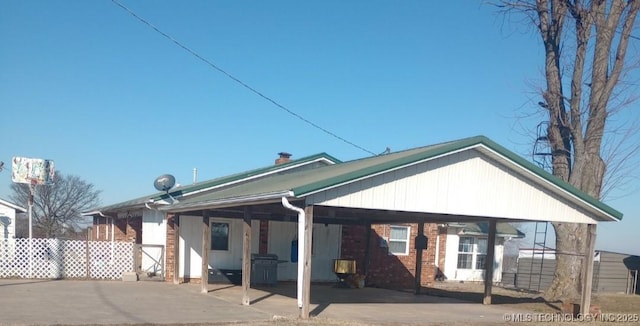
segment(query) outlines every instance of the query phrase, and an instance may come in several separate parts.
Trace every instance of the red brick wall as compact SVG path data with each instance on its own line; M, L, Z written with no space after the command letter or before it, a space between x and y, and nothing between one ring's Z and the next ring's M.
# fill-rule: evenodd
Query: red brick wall
M166 240L166 246L165 255L166 259L165 274L165 281L169 282L173 281L174 276L175 254L174 256L175 248L175 238L176 220L174 214L167 214Z
M392 288L411 288L415 287L416 252L414 240L417 234L418 224L397 224L410 226L410 242L408 255L397 255L389 254L387 248L379 246L381 239L389 236L389 225L373 225L369 244L366 243L366 226L343 226L341 258L346 259L355 259L358 273L364 273L365 253L366 244L368 245L370 258L366 278L367 285ZM428 249L422 252L422 262L421 285L426 286L433 284L435 276L435 243L438 229L436 224L425 224L425 234L428 238Z
M98 216L94 216L92 231L92 240L107 241L112 241L112 231L113 233L113 240L116 241L135 242L137 244L142 244L142 217L138 216L122 218L117 218L113 219L113 225L112 222L112 218ZM112 230L115 225L115 228Z
M438 266L436 273L436 277L441 277L439 278L444 279L444 269L445 263L446 249L447 229L444 227L438 227L437 231L439 235L439 245L438 262Z
M267 254L268 252L268 243L269 225L269 221L267 220L260 220L259 241L259 254Z

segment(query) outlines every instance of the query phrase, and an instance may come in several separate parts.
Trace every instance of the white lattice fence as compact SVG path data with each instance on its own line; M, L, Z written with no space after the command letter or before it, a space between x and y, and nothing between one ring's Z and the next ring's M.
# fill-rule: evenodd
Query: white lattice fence
M28 239L10 239L0 241L0 278L86 278L89 274L89 278L102 279L120 279L123 272L133 271L133 244L128 242L106 242L51 239L33 239L30 247ZM87 242L90 246L87 252Z
M90 262L90 278L103 279L120 279L123 272L129 272L134 271L133 243L129 242L115 242L93 241L89 242Z

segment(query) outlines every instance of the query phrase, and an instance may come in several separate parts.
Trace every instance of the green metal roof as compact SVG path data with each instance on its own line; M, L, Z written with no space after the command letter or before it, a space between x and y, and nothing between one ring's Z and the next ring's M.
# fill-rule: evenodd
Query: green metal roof
M453 225L449 226L458 226L462 227L462 235L488 235L489 227L489 223L463 223L465 224ZM525 234L510 224L506 223L496 223L496 234L501 237L525 238Z
M99 208L92 209L91 212L101 211L100 212L118 211L126 209L134 209L144 207L146 203L152 200L156 201L170 198L170 195L175 198L181 198L197 191L204 191L208 189L248 179L252 177L270 173L275 173L303 164L313 162L317 160L324 159L328 160L334 163L340 163L341 161L331 155L324 153L321 153L309 156L276 165L272 165L239 173L221 177L189 185L182 186L175 188L168 193L158 192L149 195Z
M323 167L311 170L275 176L267 179L258 180L206 194L186 198L179 203L168 209L177 211L185 207L194 206L198 203L218 203L228 199L240 200L289 191L298 198L342 184L419 162L481 145L495 152L536 175L584 201L618 220L622 218L622 213L599 201L531 163L523 158L483 136L478 136L459 140L382 155L370 157Z

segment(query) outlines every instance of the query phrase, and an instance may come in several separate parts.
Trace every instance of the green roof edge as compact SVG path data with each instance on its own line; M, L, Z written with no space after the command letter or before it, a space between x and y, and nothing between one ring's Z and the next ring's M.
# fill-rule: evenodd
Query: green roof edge
M623 219L623 213L595 198L567 182L537 166L531 162L525 159L488 138L484 136L478 136L482 138L482 143L486 146L529 170L540 177L569 192L579 198L619 220Z
M483 145L491 149L542 178L565 190L591 205L601 210L619 220L622 220L623 214L615 209L594 198L570 184L551 174L504 147L491 140L487 136L480 135L455 141L441 143L441 146L418 153L386 162L360 170L302 186L298 187L292 189L294 196L301 197L324 188L351 181L387 170L398 167L418 161L435 157L459 150L478 145Z
M272 165L247 171L225 176L218 178L206 181L193 185L186 186L169 193L172 196L182 196L189 193L235 181L241 180L251 176L277 170L305 162L312 161L321 158L325 158L330 160L337 164L343 162L324 152L304 157L284 163L276 165ZM166 194L160 194L149 198L155 200L166 199L170 197Z
M187 185L173 191L170 191L169 194L174 197L179 196L211 187L243 179L248 177L254 175L281 169L290 166L322 158L325 158L336 163L342 163L342 161L324 152L319 153L307 156L277 165L272 165L247 171L208 180L192 185ZM168 199L170 197L165 193L158 192L153 194L109 205L98 207L91 210L115 209L118 210L130 207L144 206L145 202L151 199L156 200Z

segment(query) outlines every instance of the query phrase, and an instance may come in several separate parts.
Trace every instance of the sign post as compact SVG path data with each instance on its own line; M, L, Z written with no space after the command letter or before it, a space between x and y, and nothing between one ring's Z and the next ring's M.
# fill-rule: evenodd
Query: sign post
M33 250L32 239L33 235L32 228L34 197L37 185L52 185L55 177L54 162L51 160L21 157L13 157L12 162L12 181L15 183L29 184L28 213L28 218L29 236L28 240L29 254L29 277L33 278Z

